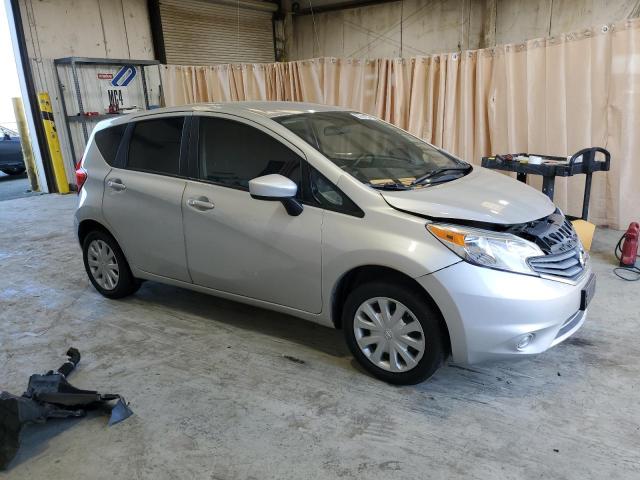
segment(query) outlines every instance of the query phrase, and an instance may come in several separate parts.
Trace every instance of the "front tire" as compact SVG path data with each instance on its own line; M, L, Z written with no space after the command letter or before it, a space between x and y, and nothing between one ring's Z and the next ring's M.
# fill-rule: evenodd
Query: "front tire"
M140 288L140 281L133 277L128 263L122 251L114 238L105 232L98 230L94 230L87 235L83 242L83 257L85 269L92 284L100 294L108 298L115 299L124 297L134 293Z
M342 324L347 344L354 356L365 369L377 378L392 384L407 385L419 383L430 377L444 361L446 348L439 315L418 290L402 285L380 282L363 284L355 289L348 295L343 310Z

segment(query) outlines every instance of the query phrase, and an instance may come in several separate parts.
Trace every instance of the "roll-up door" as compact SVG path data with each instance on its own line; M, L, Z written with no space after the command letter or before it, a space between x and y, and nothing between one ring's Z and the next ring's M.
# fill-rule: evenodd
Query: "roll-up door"
M166 60L167 64L204 65L222 63L241 63L274 62L274 51L272 17L277 7L274 3L246 0L159 0L159 10Z

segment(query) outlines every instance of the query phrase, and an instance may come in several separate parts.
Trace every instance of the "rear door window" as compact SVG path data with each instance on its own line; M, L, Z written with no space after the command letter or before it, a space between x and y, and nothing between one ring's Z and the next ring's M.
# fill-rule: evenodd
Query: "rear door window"
M107 164L114 166L117 156L118 150L127 127L127 123L103 129L95 133L95 142L100 152Z
M180 152L182 132L184 124L184 117L166 117L157 119L138 121L134 125L129 145L127 161L127 168L142 171L167 175L179 175L180 169Z

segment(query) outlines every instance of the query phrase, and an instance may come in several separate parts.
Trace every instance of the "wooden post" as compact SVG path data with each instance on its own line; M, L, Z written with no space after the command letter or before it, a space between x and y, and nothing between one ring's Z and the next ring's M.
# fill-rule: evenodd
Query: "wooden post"
M20 136L22 152L28 178L31 186L31 190L35 192L40 191L38 180L38 175L29 134L27 123L22 101L19 97L12 98L15 117L16 119L18 132Z

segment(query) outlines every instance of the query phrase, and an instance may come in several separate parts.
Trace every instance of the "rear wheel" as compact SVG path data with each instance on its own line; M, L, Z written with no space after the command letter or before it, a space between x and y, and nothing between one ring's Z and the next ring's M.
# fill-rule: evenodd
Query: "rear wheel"
M108 298L121 298L135 293L140 286L140 281L134 278L122 251L113 237L105 232L98 230L94 230L85 237L83 244L83 256L85 268L91 282L98 292Z
M439 316L419 292L401 285L386 283L367 283L358 287L348 295L343 311L343 328L347 343L352 353L365 369L381 380L395 384L415 384L427 379L439 368L445 357L444 335L441 329Z

